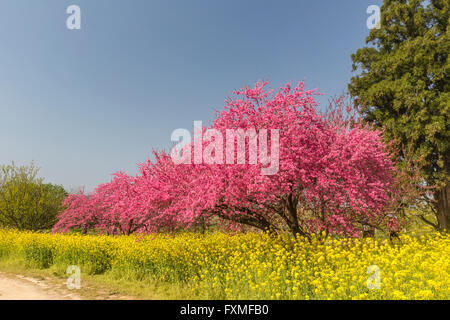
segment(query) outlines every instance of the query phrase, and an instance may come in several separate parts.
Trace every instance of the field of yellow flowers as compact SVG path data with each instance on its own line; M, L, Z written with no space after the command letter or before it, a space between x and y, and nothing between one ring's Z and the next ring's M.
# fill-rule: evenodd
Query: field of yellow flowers
M140 281L146 277L170 283L182 283L197 297L208 299L450 299L450 236L437 233L419 236L401 236L397 242L380 239L334 239L315 236L310 240L288 236L273 236L266 234L245 233L232 235L220 233L202 235L189 233L173 236L164 234L141 236L105 236L48 234L0 230L0 260L13 256L20 257L32 268L46 268L57 265L64 268L70 265L78 265L83 272L91 274L111 273L119 277Z

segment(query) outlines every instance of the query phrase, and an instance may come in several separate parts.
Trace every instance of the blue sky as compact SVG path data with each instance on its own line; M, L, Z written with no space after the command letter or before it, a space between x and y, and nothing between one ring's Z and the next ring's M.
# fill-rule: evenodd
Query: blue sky
M231 91L261 79L269 80L274 89L288 82L304 79L308 89L318 88L324 95L319 101L326 103L329 97L342 94L351 76L351 54L363 45L368 32L366 7L373 4L381 6L382 0L274 0L270 1L260 0L156 0L70 0L1 0L0 5L0 163L26 164L34 161L41 169L40 174L49 182L63 185L69 189L86 186L87 191L110 179L110 173L121 170L134 175L137 171L136 164L150 157L152 149L169 148L171 132L177 128L191 129L194 120L211 121L215 110L221 108L226 97ZM80 6L82 14L81 30L67 30L66 25L66 7L74 4Z

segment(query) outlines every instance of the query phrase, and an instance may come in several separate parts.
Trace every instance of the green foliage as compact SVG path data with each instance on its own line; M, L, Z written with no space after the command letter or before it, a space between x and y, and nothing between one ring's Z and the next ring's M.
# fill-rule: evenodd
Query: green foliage
M429 197L428 201L437 218L437 228L442 229L450 228L450 111L450 81L448 72L450 64L448 56L450 49L449 10L450 2L446 0L385 0L381 10L381 21L379 29L372 29L366 40L367 46L358 50L352 55L353 71L360 72L352 78L349 87L350 94L362 108L363 115L365 120L383 128L386 141L394 141L400 145L399 157L400 167L409 166L408 170L421 169L422 179L428 187L434 188L433 196Z
M381 29L372 29L366 41L370 46L362 48L352 55L353 71L359 70L360 74L353 77L349 86L350 94L357 99L358 103L365 106L364 111L365 119L386 128L386 141L396 140L405 145L413 144L416 158L424 157L426 179L431 184L447 182L449 171L450 133L449 115L450 111L450 84L448 70L450 65L448 55L450 48L448 24L449 18L449 0L385 0L381 10Z
M16 228L20 230L31 230L35 231L40 230L50 229L56 221L56 217L62 209L62 202L67 194L63 187L44 183L42 178L37 178L38 169L32 164L28 166L17 166L13 163L10 165L4 165L0 166L0 226L7 227Z
M46 246L43 246L35 241L29 243L24 246L24 251L25 259L29 266L34 267L41 269L48 268L53 264L53 253L51 249Z

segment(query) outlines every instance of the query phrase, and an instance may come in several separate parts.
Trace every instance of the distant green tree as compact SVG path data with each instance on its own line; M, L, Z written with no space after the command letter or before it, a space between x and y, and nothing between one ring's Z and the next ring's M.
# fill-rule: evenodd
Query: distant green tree
M449 8L450 4L449 0L385 0L381 10L381 21L379 29L372 29L366 40L367 46L358 50L352 55L353 71L360 73L350 79L349 92L362 109L365 120L385 129L386 141L396 141L405 147L399 154L399 160L411 156L415 159L422 159L422 168L424 180L428 186L436 186L430 200L438 222L438 228L450 230L450 126L449 122L450 106L449 52L450 52ZM412 155L401 154L405 150L412 150Z
M62 202L67 194L63 187L55 185L44 183L42 178L37 178L38 169L33 165L17 167L13 162L11 165L0 165L0 226L7 227L16 228L20 230L38 230L51 229L56 221L57 214L62 210Z

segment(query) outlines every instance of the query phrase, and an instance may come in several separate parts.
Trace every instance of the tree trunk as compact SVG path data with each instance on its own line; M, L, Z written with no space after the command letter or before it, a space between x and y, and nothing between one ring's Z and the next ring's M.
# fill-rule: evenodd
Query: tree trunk
M437 214L436 212L437 219L439 223L440 229L443 230L450 231L450 183L447 182L446 186L435 192L437 203L436 208Z

